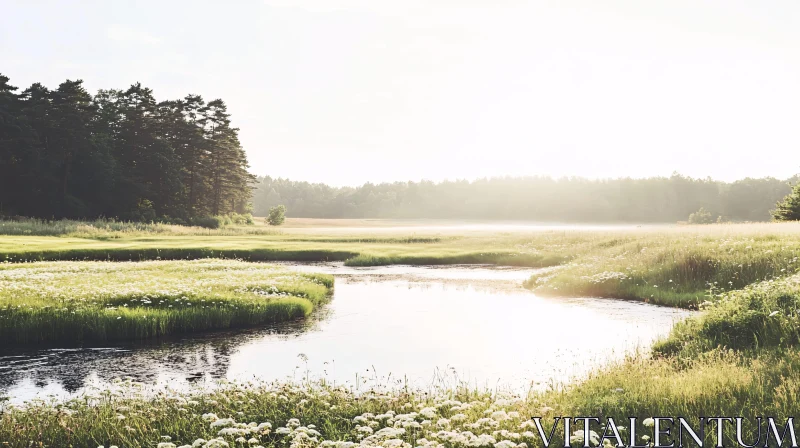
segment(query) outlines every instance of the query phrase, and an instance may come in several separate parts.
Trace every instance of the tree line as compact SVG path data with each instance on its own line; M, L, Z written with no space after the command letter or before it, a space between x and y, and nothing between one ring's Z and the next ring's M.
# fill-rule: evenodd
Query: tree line
M517 177L488 178L471 181L368 183L358 187L333 187L323 184L294 181L266 176L258 178L254 196L254 213L259 216L266 215L271 206L285 204L288 216L318 218L417 218L527 220L553 222L634 222L649 223L685 221L701 208L715 220L732 221L769 221L777 203L791 192L791 185L799 179L751 178L730 182L694 178L674 174L669 177L638 179L627 178L591 180L583 178Z
M266 176L256 178L247 171L247 159L223 100L205 101L199 94L175 100L157 101L151 90L137 83L124 90L101 90L92 96L79 80L67 80L52 91L38 82L21 91L0 74L0 216L19 215L42 218L88 218L105 217L139 221L195 222L207 216L249 212L252 203L255 214L265 217L273 206L285 205L289 216L323 218L437 218L529 220L559 222L672 222L684 220L701 210L703 219L742 221L767 221L779 201L792 191L789 184L798 180L766 178L725 182L681 176L590 180L582 178L518 177L488 178L471 181L368 183L358 187L335 187Z
M190 95L178 100L156 101L152 90L137 83L124 90L101 90L95 95L88 93L81 80L67 80L52 91L38 82L21 91L9 83L9 77L0 75L0 215L19 215L44 218L92 218L101 216L140 221L163 220L180 223L208 216L249 211L253 177L248 171L247 158L238 138L238 129L232 126L226 104L220 98L206 102L200 95Z

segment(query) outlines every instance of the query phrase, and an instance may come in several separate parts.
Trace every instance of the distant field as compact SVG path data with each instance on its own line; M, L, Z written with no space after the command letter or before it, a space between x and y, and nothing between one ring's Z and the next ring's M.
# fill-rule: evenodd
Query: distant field
M0 235L0 260L12 262L54 260L112 260L116 261L168 259L231 258L253 261L341 261L354 266L401 264L488 264L560 268L535 276L526 285L542 294L626 298L676 306L695 307L704 300L709 290L725 291L741 288L751 283L796 273L800 254L800 223L725 224L701 226L618 226L471 222L467 221L341 220L290 219L285 227L271 228L258 219L256 225L233 227L216 230L157 225L142 228L98 229L89 225L62 226L64 236ZM55 232L45 226L36 230L49 235Z
M305 218L287 218L286 223L279 228L286 233L303 232L309 231L346 233L355 231L373 233L402 233L409 232L425 234L452 234L498 232L521 232L555 230L617 230L641 228L670 227L667 225L639 224L575 224L514 221L466 220L420 219L327 219ZM263 218L255 218L257 224L263 225Z

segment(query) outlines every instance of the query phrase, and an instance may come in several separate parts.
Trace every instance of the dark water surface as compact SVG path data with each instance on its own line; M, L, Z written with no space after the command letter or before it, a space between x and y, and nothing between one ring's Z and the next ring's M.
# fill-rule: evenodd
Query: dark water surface
M371 268L351 268L338 264L286 264L290 269L333 273L336 277L334 297L329 304L316 311L310 318L259 329L186 336L140 344L120 344L72 349L16 350L0 349L0 396L8 396L14 403L45 396L69 397L96 388L110 388L114 378L130 377L155 387L183 388L193 384L212 384L217 380L326 379L335 383L376 382L383 384L407 382L415 386L466 381L473 385L521 389L540 387L578 377L637 350L646 350L656 338L666 334L675 322L688 316L691 312L634 302L588 298L558 299L538 297L519 285L534 271L530 269L457 266L439 267L394 266Z

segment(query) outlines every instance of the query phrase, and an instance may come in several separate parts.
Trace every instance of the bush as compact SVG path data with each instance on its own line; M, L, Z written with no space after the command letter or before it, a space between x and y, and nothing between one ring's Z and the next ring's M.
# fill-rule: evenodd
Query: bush
M716 221L714 219L711 213L707 211L703 206L698 211L689 215L688 222L691 224L710 224Z
M217 216L208 216L204 217L196 217L191 220L192 225L212 229L217 229L225 225L225 221L223 217Z
M240 225L250 225L254 224L253 218L250 213L239 214L234 212L229 215L230 219L233 224Z
M268 224L274 226L278 226L284 223L285 217L286 208L283 204L270 208L268 216L266 219Z

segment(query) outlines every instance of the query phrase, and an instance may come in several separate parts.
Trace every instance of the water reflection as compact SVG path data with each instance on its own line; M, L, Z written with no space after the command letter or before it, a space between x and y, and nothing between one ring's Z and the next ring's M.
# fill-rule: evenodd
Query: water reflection
M328 309L321 309L312 318L253 330L245 330L170 338L144 343L85 348L65 349L61 348L36 350L26 349L0 349L0 396L7 395L16 401L51 394L62 397L80 393L90 386L99 387L109 384L116 378L132 377L139 381L157 386L178 387L198 382L209 382L227 378L231 361L240 346L266 338L289 340L307 332L315 331L318 322L330 313Z
M336 383L356 382L365 377L424 386L437 379L442 372L456 372L459 379L481 386L536 387L582 375L639 348L648 347L656 337L667 333L675 321L687 316L688 312L632 302L592 299L548 299L535 296L518 286L531 270L464 267L435 268L413 267L348 268L339 264L292 266L296 270L328 271L337 276L334 299L310 318L262 329L182 337L144 344L68 349L0 351L0 392L17 402L49 394L64 397L84 392L89 387L108 387L114 378L129 376L156 387L182 388L194 383L210 384L217 379L282 379L323 378Z

